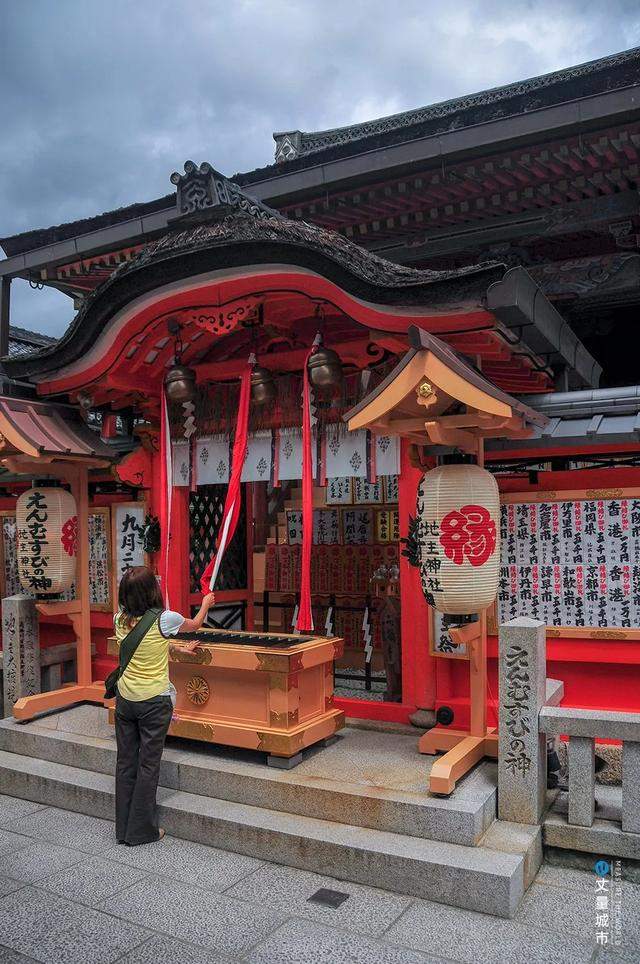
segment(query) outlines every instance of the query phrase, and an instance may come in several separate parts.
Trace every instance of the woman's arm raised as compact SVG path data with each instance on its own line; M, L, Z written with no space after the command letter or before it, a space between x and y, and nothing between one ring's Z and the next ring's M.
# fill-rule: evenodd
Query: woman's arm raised
M215 603L215 593L209 593L204 596L199 610L194 618L185 618L179 629L180 634L198 631L202 626L209 610ZM186 642L180 641L179 648L187 651L191 651L199 644L195 640L191 642Z
M181 633L196 631L202 627L209 609L213 607L215 603L215 594L211 592L204 596L199 610L194 618L186 618L180 628Z

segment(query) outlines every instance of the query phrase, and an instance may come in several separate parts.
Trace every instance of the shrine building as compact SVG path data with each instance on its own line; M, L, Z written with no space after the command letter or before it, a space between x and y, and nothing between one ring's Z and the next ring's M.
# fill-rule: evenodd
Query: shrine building
M170 177L175 191L152 201L0 240L2 391L0 417L5 470L0 480L0 599L22 591L16 541L16 499L52 465L71 459L87 469L88 600L75 608L53 603L39 609L41 647L62 646L83 630L90 634L92 661L83 668L85 684L103 679L116 663L108 648L119 577L128 565L147 563L155 568L172 608L187 612L200 603L200 579L215 550L230 476L242 373L254 355L239 525L217 575L214 623L222 628L291 633L297 622L304 569L302 549L303 375L307 361L318 368L311 398L313 537L309 577L314 633L345 639L335 667L335 706L349 716L396 722L433 719L464 729L469 726L469 672L464 644L452 642L409 555L417 489L425 469L478 452L498 483L501 502L500 591L487 617L486 723L495 726L497 625L516 616L530 616L547 624L548 676L563 681L567 705L637 711L640 688L640 389L632 347L640 296L640 48L570 69L330 132L277 132L274 164L231 176L198 159ZM58 342L14 327L9 295L13 278L59 289L73 299L77 315ZM188 401L168 400L170 470L162 458L163 389L168 371L191 382Z

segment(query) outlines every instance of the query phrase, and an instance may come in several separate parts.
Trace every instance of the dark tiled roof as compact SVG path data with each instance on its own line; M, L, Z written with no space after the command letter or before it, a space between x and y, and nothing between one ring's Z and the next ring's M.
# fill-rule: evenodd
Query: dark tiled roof
M556 104L566 103L577 98L640 84L640 47L601 59L549 74L449 101L349 127L300 135L304 139L303 152L285 163L284 170L291 172L324 162L432 134L462 128ZM89 218L44 229L40 229L0 239L0 243L8 257L165 209L175 205L175 194L170 194L152 201L138 203ZM245 187L283 173L283 163L275 163L251 171L234 175L233 180Z
M280 145L285 137L298 138L298 148L293 157L301 157L336 146L390 134L397 131L435 122L439 131L469 126L469 122L478 122L480 118L474 119L470 112L480 110L484 121L498 117L516 114L615 88L640 81L640 48L633 48L604 58L495 88L358 124L316 132L293 132L274 134L277 160Z
M381 304L428 305L435 311L442 307L481 306L489 285L503 277L505 268L503 264L485 263L440 271L413 268L385 260L332 231L301 221L293 221L277 215L267 216L253 204L237 205L229 215L219 216L211 223L176 223L172 231L144 247L134 258L119 265L107 280L88 296L65 334L55 346L42 348L27 359L8 357L2 363L13 377L25 377L54 370L80 356L100 331L105 319L135 296L153 288L212 268L286 263L319 272L359 298Z
M56 343L57 339L43 334L14 326L10 326L9 333L9 356L12 357L28 355L43 348L50 347Z

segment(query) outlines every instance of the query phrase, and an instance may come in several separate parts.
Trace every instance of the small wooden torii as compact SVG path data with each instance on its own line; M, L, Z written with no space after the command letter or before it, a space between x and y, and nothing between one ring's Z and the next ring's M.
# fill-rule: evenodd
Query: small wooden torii
M408 332L410 349L384 381L345 416L350 431L366 428L378 435L397 435L413 442L412 457L418 467L444 447L475 456L479 465L484 465L484 440L488 438L525 438L531 435L534 425L545 426L548 419L496 387L441 340L416 327L411 327ZM454 644L466 644L469 657L470 683L470 727L468 731L437 726L425 733L419 741L419 752L430 754L444 751L445 755L432 765L429 786L432 793L451 794L457 781L485 756L497 757L497 730L487 726L486 701L487 673L487 621L485 610L476 622L448 630Z
M76 502L78 522L78 542L76 564L76 580L77 598L72 601L38 601L35 606L40 614L50 616L65 615L69 617L76 639L77 682L58 689L18 699L13 708L13 716L20 721L26 721L43 712L66 707L79 702L92 702L104 704L104 682L92 682L90 588L89 583L88 474L90 469L109 467L115 456L99 437L80 421L72 408L0 395L0 463L12 472L32 479L50 477L68 483Z

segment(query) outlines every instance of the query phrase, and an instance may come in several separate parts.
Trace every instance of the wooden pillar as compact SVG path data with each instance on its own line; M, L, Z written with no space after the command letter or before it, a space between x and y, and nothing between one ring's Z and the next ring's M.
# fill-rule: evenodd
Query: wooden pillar
M190 573L189 504L189 487L177 486L173 490L173 497L171 513L171 530L169 534L169 544L168 591L171 608L186 615L189 613Z
M92 681L91 652L91 621L89 575L88 471L85 465L79 464L68 470L72 493L76 501L78 526L78 542L76 568L77 599L80 605L80 611L71 617L77 637L77 681L79 685L89 685Z
M255 627L254 606L254 540L255 536L254 495L256 488L265 491L266 486L254 483L246 483L247 488L246 495L246 554L247 576L247 603L245 619L245 628L252 631Z
M487 616L486 609L479 614L480 631L478 636L473 640L469 662L470 672L470 735L484 737L486 733L487 717ZM479 467L484 467L484 440L479 438L477 444L477 462Z
M485 737L487 725L487 708L486 704L487 684L487 614L484 610L479 616L480 629L479 634L471 644L471 651L469 664L470 672L470 735Z
M434 706L436 694L436 661L429 653L429 610L421 588L419 571L410 565L405 557L400 555L401 644L403 704L431 710ZM401 469L399 477L399 521L401 538L408 535L409 517L415 516L417 488L423 473L411 465L408 455L410 442L401 438Z

